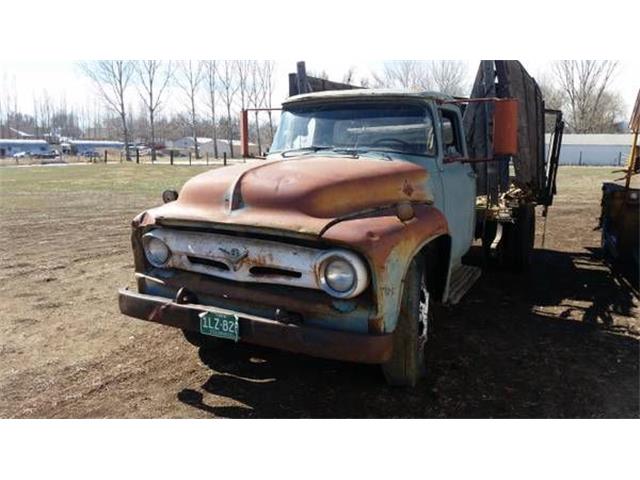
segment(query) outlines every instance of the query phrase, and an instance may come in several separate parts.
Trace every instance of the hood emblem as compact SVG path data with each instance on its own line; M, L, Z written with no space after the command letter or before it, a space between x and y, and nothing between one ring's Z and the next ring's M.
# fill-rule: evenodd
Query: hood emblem
M249 253L247 249L243 248L233 248L228 250L219 246L219 250L223 253L225 258L232 266L234 271L237 271L240 263L247 257Z

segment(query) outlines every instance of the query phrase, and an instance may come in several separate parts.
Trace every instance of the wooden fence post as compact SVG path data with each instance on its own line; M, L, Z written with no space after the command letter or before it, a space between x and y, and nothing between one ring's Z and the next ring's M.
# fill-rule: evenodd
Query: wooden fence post
M223 162L224 166L227 166L227 155L226 151L224 152L223 153Z
M108 158L108 153L106 149L104 152L104 163L107 164Z
M136 163L139 164L140 162L140 154L139 149L136 148Z
M172 150L170 150L170 165L174 165L174 151Z
M193 153L189 152L189 163L190 167L192 163L192 154Z

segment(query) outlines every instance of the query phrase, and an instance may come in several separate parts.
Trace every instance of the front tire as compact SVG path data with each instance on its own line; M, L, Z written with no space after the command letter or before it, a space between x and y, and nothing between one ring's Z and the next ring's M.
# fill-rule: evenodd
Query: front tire
M382 368L387 383L392 386L407 387L415 387L426 375L425 350L428 338L429 330L433 323L433 311L429 293L427 289L424 260L421 255L412 261L405 278L401 308L394 336L394 347L392 357Z

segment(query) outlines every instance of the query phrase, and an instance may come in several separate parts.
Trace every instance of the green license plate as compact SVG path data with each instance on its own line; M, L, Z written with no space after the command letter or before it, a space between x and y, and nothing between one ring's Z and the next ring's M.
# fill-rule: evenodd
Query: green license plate
M205 312L199 315L200 319L200 332L204 335L227 339L237 342L239 339L239 320L236 315L210 312Z

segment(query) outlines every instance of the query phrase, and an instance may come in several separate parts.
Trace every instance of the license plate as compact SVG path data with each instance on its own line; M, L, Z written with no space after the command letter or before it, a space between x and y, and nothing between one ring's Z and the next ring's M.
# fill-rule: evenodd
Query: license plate
M209 312L205 312L199 315L200 319L200 331L203 335L232 340L236 342L239 340L239 320L237 316L238 315Z

